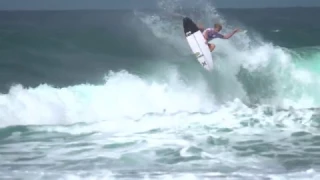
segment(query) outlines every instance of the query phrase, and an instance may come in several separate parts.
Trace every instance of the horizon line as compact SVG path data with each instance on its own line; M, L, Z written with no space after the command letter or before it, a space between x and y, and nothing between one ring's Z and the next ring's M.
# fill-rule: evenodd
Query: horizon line
M158 8L117 8L89 8L85 9L83 8L79 8L77 9L0 9L0 13L2 11L92 11L97 10L95 11L108 10L162 10ZM304 8L320 8L320 6L289 6L285 7L281 6L279 7L273 6L270 6L266 7L227 7L229 8L223 7L215 7L215 9L236 9L240 10L263 9L285 9ZM191 8L185 8L185 10L189 9L193 9Z

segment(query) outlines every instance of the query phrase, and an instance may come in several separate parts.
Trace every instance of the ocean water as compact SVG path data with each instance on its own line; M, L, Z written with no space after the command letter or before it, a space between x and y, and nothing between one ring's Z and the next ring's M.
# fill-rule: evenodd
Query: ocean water
M182 1L160 1L158 10L22 11L0 11L0 179L92 180L109 179L180 179L187 180L210 179L255 180L320 179L320 120L319 116L320 92L320 40L319 8L255 9L218 9L203 1L198 2L195 9L184 9ZM216 40L216 49L212 54L216 68L211 72L205 71L194 58L183 35L181 18L172 16L172 12L181 13L208 27L217 21L223 24L223 33L227 33L236 28L246 29L248 33L238 33L229 40Z

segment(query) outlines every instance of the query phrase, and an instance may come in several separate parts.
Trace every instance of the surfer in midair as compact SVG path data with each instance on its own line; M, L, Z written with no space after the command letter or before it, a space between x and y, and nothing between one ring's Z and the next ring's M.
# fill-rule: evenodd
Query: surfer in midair
M228 39L232 37L235 33L239 32L239 29L236 29L230 33L226 35L223 35L219 33L222 29L222 25L217 23L213 25L215 26L211 28L204 29L202 25L197 25L200 30L203 34L204 37L206 41L206 45L207 43L211 52L215 49L215 44L210 43L210 45L208 42L215 38Z
M199 29L202 33L206 41L206 45L207 43L211 52L215 49L215 44L214 44L208 42L216 38L227 39L231 38L235 33L239 32L239 29L236 29L232 32L226 35L219 34L222 29L222 25L218 23L214 24L214 27L204 29L202 25L196 25L190 18L186 17L183 18L183 23L187 26L191 27L195 31Z

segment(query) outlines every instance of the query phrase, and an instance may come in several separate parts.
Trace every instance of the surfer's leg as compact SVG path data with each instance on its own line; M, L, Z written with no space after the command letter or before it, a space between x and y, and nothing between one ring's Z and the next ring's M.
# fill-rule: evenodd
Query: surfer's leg
M211 52L215 49L215 45L213 44L208 44L210 51Z

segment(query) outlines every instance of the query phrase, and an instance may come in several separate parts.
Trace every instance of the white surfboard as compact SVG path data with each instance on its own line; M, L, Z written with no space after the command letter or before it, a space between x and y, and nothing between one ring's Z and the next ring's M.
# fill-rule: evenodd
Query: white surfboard
M205 44L205 40L201 32L193 21L189 18L185 17L183 20L183 26L187 41L192 51L196 57L199 63L207 70L212 70L213 68L213 61L210 50L207 44Z

